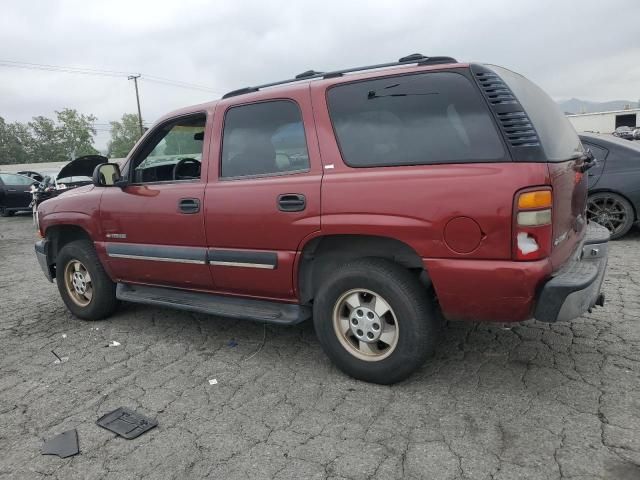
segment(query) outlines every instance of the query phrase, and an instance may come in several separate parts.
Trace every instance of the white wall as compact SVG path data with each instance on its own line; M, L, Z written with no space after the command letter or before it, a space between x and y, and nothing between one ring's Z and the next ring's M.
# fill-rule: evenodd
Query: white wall
M590 131L604 133L611 133L615 130L616 120L616 116L621 115L633 114L635 113L637 117L636 124L640 124L640 109L632 109L628 110L574 115L567 115L577 132L586 131Z

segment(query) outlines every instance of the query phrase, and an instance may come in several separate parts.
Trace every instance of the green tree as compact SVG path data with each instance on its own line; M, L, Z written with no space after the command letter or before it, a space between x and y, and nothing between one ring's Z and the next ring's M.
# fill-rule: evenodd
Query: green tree
M96 129L91 125L96 121L96 116L80 114L74 109L65 109L61 111L56 111L57 118L58 140L61 148L70 159L76 158L80 156L99 153L93 146L93 138L96 134Z
M121 158L126 157L132 148L140 137L138 114L124 114L119 122L115 121L111 123L111 139L108 144L108 151L107 156L111 158Z
M18 122L12 123L8 123L0 116L0 164L13 164L26 163L29 161L28 146L31 139L27 126Z
M68 156L64 150L61 141L61 132L54 120L41 116L33 117L32 121L27 124L31 135L29 141L28 150L30 161L34 163L43 162L60 162L69 160Z

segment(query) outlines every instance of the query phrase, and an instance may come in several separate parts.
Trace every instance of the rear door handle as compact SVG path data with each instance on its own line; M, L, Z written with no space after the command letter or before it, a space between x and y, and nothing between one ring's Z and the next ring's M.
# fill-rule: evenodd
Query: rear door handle
M200 212L200 200L195 198L184 198L179 200L179 212L186 214L192 214Z
M300 194L282 194L278 196L278 210L285 212L294 212L303 211L306 207L306 200L304 195Z

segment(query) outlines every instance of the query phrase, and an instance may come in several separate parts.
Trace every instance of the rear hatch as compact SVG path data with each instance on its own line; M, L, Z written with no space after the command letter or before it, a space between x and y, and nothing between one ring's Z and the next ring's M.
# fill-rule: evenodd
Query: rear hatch
M555 102L541 89L523 76L501 67L490 66L491 71L499 76L498 82L499 96L497 105L489 97L515 161L532 162L546 162L548 171L548 183L553 189L551 261L555 270L561 268L572 256L584 237L586 229L587 174L583 172L586 158L585 151L574 128Z

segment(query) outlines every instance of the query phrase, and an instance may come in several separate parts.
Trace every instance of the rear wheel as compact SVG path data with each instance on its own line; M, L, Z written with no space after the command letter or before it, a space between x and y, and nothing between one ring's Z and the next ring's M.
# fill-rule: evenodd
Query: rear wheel
M323 284L315 296L314 305L314 325L319 340L325 352L342 371L358 379L381 384L390 384L403 380L423 364L425 360L434 350L437 328L437 317L425 290L416 277L403 267L384 259L362 259L347 264L335 271Z
M116 287L104 270L90 240L78 240L64 245L57 256L56 267L56 282L62 298L68 309L77 317L87 320L99 320L109 316L114 312L118 304L115 293Z
M588 200L587 211L588 220L595 222L605 227L610 231L611 239L618 239L627 233L631 228L634 222L634 211L632 205L623 197L617 194L610 192L599 192L589 196Z

